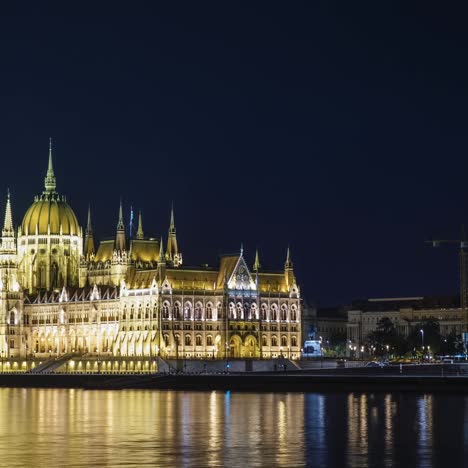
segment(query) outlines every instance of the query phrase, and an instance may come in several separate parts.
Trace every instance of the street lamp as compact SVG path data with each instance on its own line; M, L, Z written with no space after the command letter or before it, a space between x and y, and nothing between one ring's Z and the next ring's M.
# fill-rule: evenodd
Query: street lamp
M422 347L424 350L424 330L422 329L420 329L420 331L422 338Z

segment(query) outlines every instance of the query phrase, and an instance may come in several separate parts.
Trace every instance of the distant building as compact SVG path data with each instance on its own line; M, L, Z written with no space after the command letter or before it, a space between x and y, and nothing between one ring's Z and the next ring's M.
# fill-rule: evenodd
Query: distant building
M329 307L325 308L319 308L317 312L317 334L316 338L321 340L325 349L329 347L331 342L339 336L346 336L347 330L347 312L341 307Z
M383 318L389 318L394 324L398 332L406 338L417 324L428 319L437 319L440 325L440 332L444 337L451 333L460 334L464 331L463 317L458 298L448 297L407 297L405 298L385 298L354 301L347 309L347 335L348 343L347 352L358 357L362 354L361 347L365 345L368 335L376 330L378 322Z

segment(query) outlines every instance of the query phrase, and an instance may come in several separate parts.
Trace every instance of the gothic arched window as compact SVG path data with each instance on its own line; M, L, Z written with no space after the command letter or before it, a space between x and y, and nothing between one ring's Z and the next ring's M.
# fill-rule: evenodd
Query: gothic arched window
M283 304L281 307L281 321L286 321L287 319L287 309L286 305Z
M210 303L208 303L206 307L206 318L207 320L211 320L213 319L212 310L212 304Z
M168 319L169 317L169 304L166 300L163 304L163 318Z
M195 320L202 320L202 304L199 302L197 302L195 306Z
M173 315L174 313L174 319L179 320L180 318L180 303L178 302L177 301L174 305L174 310Z

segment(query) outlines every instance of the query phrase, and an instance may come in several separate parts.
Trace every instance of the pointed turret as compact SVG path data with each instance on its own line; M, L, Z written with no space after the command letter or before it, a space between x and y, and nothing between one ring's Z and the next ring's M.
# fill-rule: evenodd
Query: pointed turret
M47 173L45 179L45 192L50 193L51 193L55 192L56 188L56 179L54 173L53 167L52 148L52 138L50 138L49 143L49 149L48 168Z
M10 193L8 189L7 195L7 199L5 213L4 223L2 231L2 237L1 250L4 252L12 252L16 250L15 239L15 234L13 224Z
M295 279L293 269L293 264L291 258L290 248L288 245L285 266L285 272L286 284L288 288L288 289L295 283Z
M164 248L163 239L161 236L160 243L160 248L158 262L157 268L159 281L160 285L163 282L166 276L166 260L164 252Z
M293 264L291 260L290 248L288 244L287 251L287 252L285 264L285 269L291 269L293 268Z
M258 249L256 249L255 258L253 266L253 271L259 272L258 271L261 267L260 261L259 260L259 256Z
M119 214L117 226L117 231L121 230L122 231L126 230L125 229L123 219L123 214L122 199L120 199L119 212Z
M3 292L18 292L20 288L17 278L17 257L15 233L13 226L11 204L9 191L8 191L5 213L4 225L3 225L0 250L0 294L4 300ZM2 310L2 303L7 306L8 301L0 300L0 323L6 323L3 318L1 318L5 310Z
M160 249L158 263L163 264L165 264L166 263L164 253L163 239L161 236L160 245Z
M122 200L120 200L119 215L117 226L115 246L115 249L119 251L125 251L126 247L125 228L123 220L123 213Z
M174 209L172 203L171 208L170 225L168 235L168 240L166 257L168 261L172 263L173 266L179 266L182 262L182 254L178 250L178 246L176 234L176 230L174 218Z
M138 229L136 234L136 238L140 240L144 238L144 234L142 224L142 218L141 209L139 212L138 227Z
M14 232L11 206L10 193L8 189L7 196L7 200L5 213L4 224L2 232L2 236L14 236Z
M86 259L89 259L95 253L94 249L94 245L93 232L91 220L91 209L89 205L88 210L88 214L87 225L85 233L84 252Z

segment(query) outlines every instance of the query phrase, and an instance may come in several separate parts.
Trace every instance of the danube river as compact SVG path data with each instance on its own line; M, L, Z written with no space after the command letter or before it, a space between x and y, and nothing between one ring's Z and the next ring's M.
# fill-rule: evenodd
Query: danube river
M97 391L46 389L4 389L0 390L0 466L54 467L103 466L239 466L243 467L302 466L326 467L405 466L411 467L468 466L468 398L463 396L399 394L336 394L193 392L126 390L122 391Z

